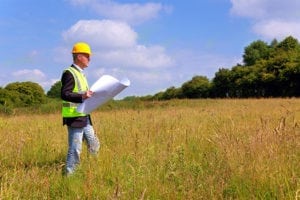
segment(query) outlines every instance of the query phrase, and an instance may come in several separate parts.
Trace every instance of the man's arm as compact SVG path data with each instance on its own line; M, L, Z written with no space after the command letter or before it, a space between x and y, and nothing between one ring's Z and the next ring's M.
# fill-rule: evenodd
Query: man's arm
M75 81L71 72L67 71L65 71L62 76L61 81L62 85L61 90L61 97L63 100L72 102L77 103L82 103L84 98L82 97L84 96L83 94L75 93L74 94L73 89L75 85Z

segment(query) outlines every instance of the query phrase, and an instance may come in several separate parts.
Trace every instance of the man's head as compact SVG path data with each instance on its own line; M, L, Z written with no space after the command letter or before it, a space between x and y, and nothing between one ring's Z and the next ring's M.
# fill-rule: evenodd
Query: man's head
M77 42L79 43L74 44L72 51L73 56L73 60L75 64L82 68L82 69L87 67L89 63L91 54L91 50L89 45L87 43L81 42Z

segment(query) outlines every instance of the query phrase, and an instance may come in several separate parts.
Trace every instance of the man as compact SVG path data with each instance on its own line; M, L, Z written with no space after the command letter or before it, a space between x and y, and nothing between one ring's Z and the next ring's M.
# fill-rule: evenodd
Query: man
M81 42L74 44L72 52L73 58L73 64L63 72L61 80L62 85L61 92L61 97L63 101L62 110L63 121L63 125L67 125L68 131L68 151L66 163L66 171L65 171L67 175L74 173L76 167L80 161L80 155L82 148L82 144L83 138L87 143L88 149L90 153L94 154L98 152L100 145L99 141L94 131L90 115L85 114L77 112L77 108L78 104L83 102L85 99L90 98L93 94L93 92L89 90L88 84L83 72L84 69L87 68L90 60L91 52L90 46L87 43Z

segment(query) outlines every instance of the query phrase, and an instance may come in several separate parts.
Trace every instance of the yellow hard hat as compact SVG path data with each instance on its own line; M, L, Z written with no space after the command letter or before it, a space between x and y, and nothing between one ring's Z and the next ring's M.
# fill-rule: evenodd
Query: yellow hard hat
M72 51L72 53L85 53L91 55L91 51L90 47L87 43L81 42L77 42L79 43L74 44Z

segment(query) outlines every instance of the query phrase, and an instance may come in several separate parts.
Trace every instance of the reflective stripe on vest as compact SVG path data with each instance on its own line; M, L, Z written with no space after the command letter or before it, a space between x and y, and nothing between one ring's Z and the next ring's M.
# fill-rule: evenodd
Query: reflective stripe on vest
M64 71L69 71L72 75L74 79L75 84L73 90L74 93L83 93L88 90L88 84L86 79L84 75L79 71L73 67L70 67ZM86 114L77 112L77 106L80 104L66 101L63 101L62 104L62 116L65 117L73 117L86 116Z

